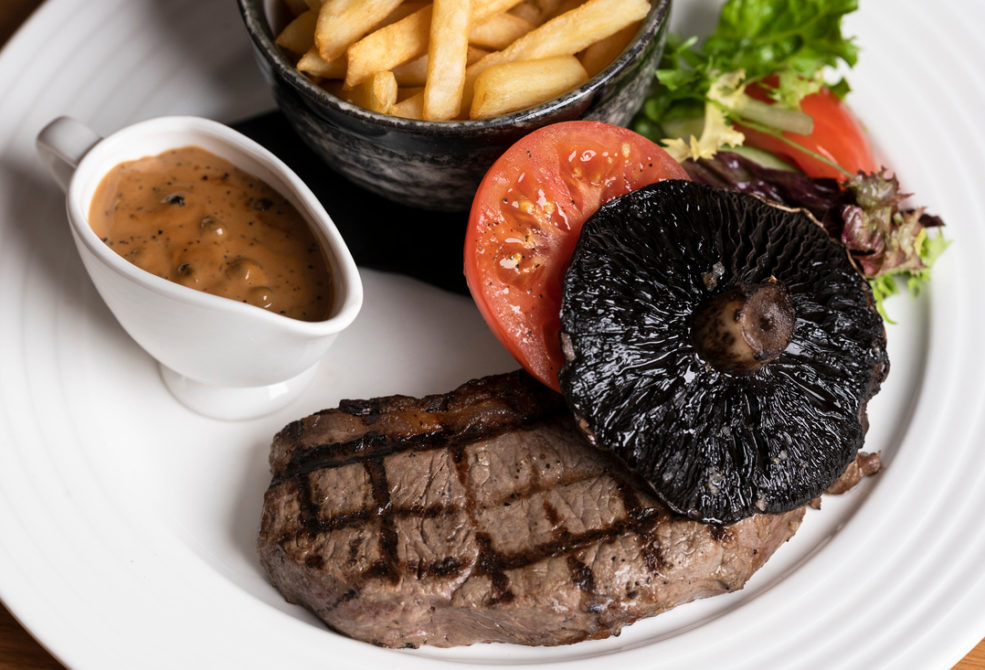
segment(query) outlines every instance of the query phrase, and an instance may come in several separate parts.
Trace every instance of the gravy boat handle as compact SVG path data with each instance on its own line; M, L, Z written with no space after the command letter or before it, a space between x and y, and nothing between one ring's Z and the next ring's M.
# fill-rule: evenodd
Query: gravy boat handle
M88 151L103 138L79 121L66 116L62 116L53 120L44 127L37 136L36 145L39 153L63 191L66 191L76 168Z

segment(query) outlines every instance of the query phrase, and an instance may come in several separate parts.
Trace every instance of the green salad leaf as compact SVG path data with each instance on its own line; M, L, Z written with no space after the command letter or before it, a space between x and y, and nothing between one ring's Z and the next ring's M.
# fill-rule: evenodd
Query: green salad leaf
M745 140L735 123L786 140L782 133L811 134L814 120L799 109L801 100L824 86L841 98L850 90L847 81L827 82L824 75L840 65L854 66L859 54L853 39L842 34L842 18L857 9L857 0L729 0L723 5L717 26L702 44L697 37L669 36L657 74L657 84L637 118L634 129L655 141L661 141L670 154L683 163L693 179L721 187L748 192L791 205L818 209L830 234L847 246L872 288L878 310L890 323L882 302L905 286L913 296L930 277L930 267L949 244L936 229L944 224L939 218L904 206L907 195L900 193L898 181L889 173L851 174L824 157L798 146L798 150L838 169L845 177L840 180L811 178L785 169L768 169L727 150L741 146ZM751 97L747 92L751 85L768 95L773 104Z
M842 35L841 22L843 16L857 9L857 0L731 0L722 8L718 25L705 42L703 51L720 70L744 70L749 80L758 80L772 73L787 71L808 79L814 78L821 69L837 66L840 60L853 67L857 59L858 51L852 40Z
M644 106L642 117L636 125L637 131L657 141L671 139L668 148L678 159L707 157L722 147L741 145L743 138L722 131L720 123L701 124L697 120L716 110L730 123L741 123L779 134L786 131L809 135L814 121L799 110L799 103L805 97L824 86L823 71L842 62L850 66L857 61L857 49L852 39L842 35L841 19L857 8L857 0L729 0L722 9L717 27L700 46L696 37L670 36L657 74L658 86ZM746 88L755 83L778 104L769 105L746 95ZM843 80L830 86L842 96L848 89ZM700 137L688 131L697 127L704 131Z
M951 242L940 234L928 235L924 238L920 254L925 266L918 270L897 269L886 272L874 278L869 279L877 309L886 321L890 323L896 323L888 315L884 306L885 299L900 292L900 283L905 286L910 295L914 297L918 296L923 285L930 281L930 267Z

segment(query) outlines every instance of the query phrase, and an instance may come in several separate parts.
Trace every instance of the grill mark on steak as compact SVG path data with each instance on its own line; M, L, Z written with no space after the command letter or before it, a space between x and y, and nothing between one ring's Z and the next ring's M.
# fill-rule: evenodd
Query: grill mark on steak
M475 519L474 495L470 493L464 462L463 469L468 503L463 508L440 506L425 508L394 508L385 485L385 473L380 459L366 462L367 471L372 467L371 479L377 510L365 510L324 520L305 519L303 532L310 534L362 525L376 518L381 519L379 544L383 558L361 574L361 578L382 577L394 582L402 568L396 556L396 536L392 520L398 516L421 516L421 512L435 516L464 510L472 522L480 548L477 573L489 576L497 592L491 602L510 601L509 580L506 571L520 569L548 558L556 558L599 543L605 543L630 531L638 538L647 569L657 575L664 564L659 544L647 540L647 536L660 517L655 509L642 507L631 491L622 487L622 494L634 507L626 506L627 517L604 528L573 534L562 528L551 541L535 545L523 552L503 553L494 550L488 534L481 532ZM459 575L460 569L422 568L417 564L407 567L407 573L452 577ZM458 564L454 557L445 557L430 566ZM521 495L510 494L514 500L530 497L537 492L528 490ZM593 476L574 479L573 484L597 478ZM557 510L545 502L545 509L550 508L557 519ZM580 575L571 579L581 589ZM545 490L541 483L538 492Z
M347 528L357 528L365 525L380 516L377 510L365 509L354 512L341 513L325 519L321 518L314 518L315 512L310 510L301 520L301 528L297 533L284 535L282 541L296 539L303 533L310 536ZM394 507L391 502L389 513L392 518L413 517L432 519L459 511L458 507L441 504L422 506ZM300 501L302 495L307 499L311 494L298 493ZM313 504L306 506L313 509Z
M475 536L479 551L476 566L475 574L487 576L491 580L492 592L486 602L490 606L513 601L516 595L510 590L509 579L505 573L506 566L503 561L504 557L492 548L492 540L487 533L477 531Z
M537 415L529 417L519 425L469 426L462 430L444 430L405 436L392 437L375 432L369 432L349 442L320 444L294 454L284 471L274 476L273 483L305 475L327 468L340 467L370 459L381 459L394 454L416 451L428 451L438 448L448 448L455 444L465 446L479 441L491 439L508 431L534 424L557 413L552 412L543 416ZM302 433L292 439L300 439Z
M559 529L561 522L561 518L556 508L546 500L543 503L543 508L546 516L552 525Z
M415 575L420 578L427 576L436 577L451 577L458 576L464 567L464 563L456 559L447 556L446 558L426 564L422 562L408 564L407 568L407 572Z
M326 518L317 517L316 507L310 502L311 494L298 492L299 500L307 500L306 512L301 519L300 528L297 533L283 535L280 542L294 540L303 534L310 536L347 528L358 528L371 522L379 516L377 510L367 509L342 513ZM507 506L531 498L536 495L557 487L574 485L597 479L597 475L592 474L587 476L564 477L552 485L540 481L537 486L530 486L495 499L485 505L488 507ZM451 515L464 510L464 507L439 503L427 506L415 505L401 507L393 505L391 500L389 514L395 519L408 517L430 519ZM553 515L557 515L557 510L545 501L545 514L548 507ZM654 520L652 512L650 514L649 528ZM277 478L274 483L281 483L285 478ZM634 529L638 534L647 530ZM646 517L646 511L641 514Z
M630 485L625 478L616 476L617 489L622 499L627 518L631 521L630 528L638 538L646 569L653 575L659 574L662 567L666 566L661 549L658 543L649 538L649 533L656 525L659 520L659 513L655 507L644 507Z
M310 536L315 535L318 531L316 530L318 522L318 509L313 499L309 477L299 477L294 483L295 494L298 501L300 521L301 528Z
M571 572L572 582L582 591L590 595L595 595L594 579L590 568L575 556L571 555L567 558L568 567Z
M499 554L493 550L491 539L487 533L482 532L476 516L476 496L470 482L464 442L451 445L450 454L457 478L463 489L465 502L464 509L475 538L478 549L475 570L475 574L487 576L491 581L492 591L486 603L491 606L512 601L514 596L509 587L509 580L502 568Z
M274 483L298 477L303 477L311 473L328 468L335 468L356 463L361 463L368 459L382 459L392 454L410 451L432 450L438 444L447 444L449 440L449 433L424 433L411 436L406 439L394 438L374 432L369 432L347 443L330 443L320 444L294 454L286 468L274 477Z
M627 532L637 533L638 526L634 520L624 519L603 528L589 530L579 534L561 533L559 537L546 542L531 546L528 550L511 554L497 554L497 564L504 570L514 570L523 568L548 558L557 558L583 549L598 543L604 544Z
M552 483L539 480L501 497L490 500L485 506L490 507L501 505L507 505L529 499L534 496L559 487L569 486L597 479L599 475L593 474L568 477L563 477ZM556 510L545 501L545 514L549 505L554 514L558 514Z
M799 512L741 521L742 531L728 542L706 526L668 513L622 465L584 443L560 398L520 372L471 382L448 394L422 399L394 397L344 403L288 425L275 439L271 455L273 478L265 502L258 547L266 573L290 601L303 603L338 631L384 646L451 645L493 640L535 644L560 644L615 634L627 623L699 597L739 588L799 523Z
M593 612L595 607L592 599L595 595L594 580L591 569L572 553L568 553L567 558L567 563L572 583L582 592L581 603L584 610L588 612ZM546 517L553 527L557 545L561 547L571 546L574 542L571 534L562 521L562 517L555 506L544 500L543 507Z
M654 508L644 508L637 497L625 482L620 482L618 489L622 497L627 517L606 527L574 535L561 528L553 540L536 545L523 552L503 553L493 550L491 538L480 530L475 515L476 505L464 456L467 443L456 443L450 448L459 480L464 488L466 503L463 508L450 507L442 509L446 514L464 509L476 534L479 551L476 573L490 577L494 592L489 601L490 605L511 601L514 596L510 590L506 571L520 569L549 558L557 558L599 543L605 543L627 532L632 532L638 539L647 569L657 575L664 562L659 544L647 540L647 534L655 525L659 516ZM370 477L377 508L375 515L381 519L379 542L383 558L362 574L360 578L383 577L394 583L401 569L396 554L396 536L393 526L394 510L389 496L382 456L374 454L372 459L364 462ZM534 477L532 484L519 493L515 492L508 496L516 500L527 498L547 489L539 477ZM330 522L308 521L306 530L317 532L323 526L335 526ZM584 591L587 584L581 571L572 574L572 581ZM457 576L459 570L426 572L434 576ZM550 508L555 526L560 518L555 508L545 501L545 511ZM365 515L368 521L371 515L369 510L348 516L355 517ZM457 563L453 557L446 557L436 563ZM414 515L413 509L401 509L399 514ZM574 479L575 483L597 478L590 476ZM419 574L419 567L415 566L409 571Z
M379 576L394 584L399 581L400 563L397 553L397 538L392 511L392 504L386 472L383 463L382 457L365 460L364 465L370 480L373 498L377 507L376 514L380 521L378 538L379 550L381 558L367 571L366 576Z
M328 519L310 518L303 519L302 524L304 532L312 535L347 528L354 528L364 525L378 515L374 510L365 509L356 512L339 514Z
M513 597L505 571L520 569L548 558L555 558L600 542L606 542L626 532L633 532L638 538L648 571L657 574L663 562L660 547L645 537L659 518L654 508L644 509L628 485L622 482L619 487L628 519L605 528L577 535L562 531L556 541L544 543L516 555L494 551L488 534L481 533L475 518L476 507L464 455L468 445L503 433L508 427L499 425L495 430L471 426L464 431L445 431L422 434L415 439L399 441L377 433L369 433L358 439L342 444L321 444L312 448L314 455L302 453L295 456L282 476L273 478L275 483L295 478L307 483L312 471L362 462L370 477L377 508L320 519L312 511L310 488L304 495L306 513L301 521L305 532L311 534L362 525L377 517L381 520L379 546L383 557L361 575L361 579L383 577L395 584L402 569L396 554L396 535L393 523L394 516L434 516L451 514L464 508L440 505L427 507L394 508L390 499L383 460L387 455L449 447L459 480L465 492L465 511L475 531L479 546L478 573L490 577L494 591L489 604L511 601ZM528 498L561 485L594 479L594 475L546 485L535 471L530 484L521 491L514 491L497 504L506 504ZM461 570L422 569L417 565L408 567L410 573L440 577L456 577ZM378 413L379 403L349 403L349 407L363 407L351 412L366 416ZM544 507L553 525L558 525L560 518L555 508L545 501ZM445 557L431 565L458 564L454 557ZM585 582L582 574L572 574L572 581L582 589ZM540 417L534 413L523 425L535 423Z

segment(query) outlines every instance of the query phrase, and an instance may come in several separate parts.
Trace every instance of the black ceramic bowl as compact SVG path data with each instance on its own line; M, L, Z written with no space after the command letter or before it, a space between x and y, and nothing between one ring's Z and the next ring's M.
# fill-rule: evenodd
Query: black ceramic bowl
M280 0L238 0L241 14L254 45L260 67L271 87L278 106L303 140L321 156L329 166L356 183L383 196L405 204L432 210L454 211L468 209L478 183L494 160L519 138L537 128L555 122L577 119L598 120L626 126L646 96L663 48L670 0L651 0L652 7L633 40L609 66L581 86L543 104L503 116L480 120L439 122L412 120L370 112L332 95L299 73L274 41Z

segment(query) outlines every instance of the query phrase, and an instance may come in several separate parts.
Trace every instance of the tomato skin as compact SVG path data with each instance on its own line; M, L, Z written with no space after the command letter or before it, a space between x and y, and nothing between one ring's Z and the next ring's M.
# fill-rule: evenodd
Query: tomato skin
M783 135L807 149L823 156L837 164L854 175L861 171L869 173L877 171L878 167L866 132L851 110L836 95L823 87L819 92L806 96L801 102L801 110L813 118L814 126L812 133L807 136L787 132ZM740 130L746 135L746 144L789 159L811 177L828 177L843 181L847 175L772 136L741 126ZM765 98L751 90L750 96Z
M471 209L464 250L464 273L478 309L497 338L531 374L550 387L559 390L557 374L563 362L559 336L562 281L584 222L606 201L662 179L688 179L686 171L660 147L632 131L601 122L573 121L544 126L521 139L505 152L488 171L478 189Z

